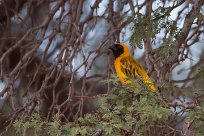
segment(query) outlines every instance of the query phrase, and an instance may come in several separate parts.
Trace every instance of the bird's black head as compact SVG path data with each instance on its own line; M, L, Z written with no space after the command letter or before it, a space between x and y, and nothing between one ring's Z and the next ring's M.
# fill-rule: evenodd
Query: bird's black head
M124 49L123 46L118 43L116 43L109 47L110 51L111 49L113 53L115 58L119 57L120 55L124 53Z

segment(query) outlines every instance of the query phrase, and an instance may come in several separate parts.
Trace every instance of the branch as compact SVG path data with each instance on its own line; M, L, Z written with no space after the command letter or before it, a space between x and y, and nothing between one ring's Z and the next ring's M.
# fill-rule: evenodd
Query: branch
M195 15L198 15L200 13L200 9L201 7L204 3L204 1L202 0L197 0L193 6L191 11L187 14L185 18L184 23L182 30L182 36L178 39L177 40L176 46L180 47L182 44L183 43L184 43L191 29L191 27L193 23L193 22L195 19Z

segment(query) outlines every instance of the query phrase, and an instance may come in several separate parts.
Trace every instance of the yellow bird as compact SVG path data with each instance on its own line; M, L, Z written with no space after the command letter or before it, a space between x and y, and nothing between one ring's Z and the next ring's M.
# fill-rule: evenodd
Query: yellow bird
M147 72L141 66L131 55L128 48L125 44L121 43L115 43L115 44L109 47L109 49L111 49L115 58L114 63L116 72L119 76L119 78L122 84L126 84L132 82L126 78L131 78L138 79L144 83L148 85L151 90L156 92L156 88L147 74Z

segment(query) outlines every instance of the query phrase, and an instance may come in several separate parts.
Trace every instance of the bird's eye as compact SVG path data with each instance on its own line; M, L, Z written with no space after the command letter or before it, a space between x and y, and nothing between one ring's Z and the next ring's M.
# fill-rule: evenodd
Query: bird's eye
M114 45L116 48L118 44L114 44Z

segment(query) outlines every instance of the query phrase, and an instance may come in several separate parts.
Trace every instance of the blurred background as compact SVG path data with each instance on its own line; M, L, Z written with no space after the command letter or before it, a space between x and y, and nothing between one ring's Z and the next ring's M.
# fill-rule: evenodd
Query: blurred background
M0 107L1 111L0 115L1 129L10 124L17 119L24 119L34 113L38 113L44 117L46 121L50 121L54 113L58 113L62 114L61 118L63 122L67 122L72 121L86 113L93 112L97 106L97 98L101 95L106 94L111 90L112 85L101 82L115 74L112 54L108 49L116 40L127 44L134 58L138 60L146 70L160 90L161 94L165 96L171 105L195 104L197 99L202 97L204 89L204 45L204 9L204 0L113 0L6 0L0 0ZM180 112L179 107L174 112Z

